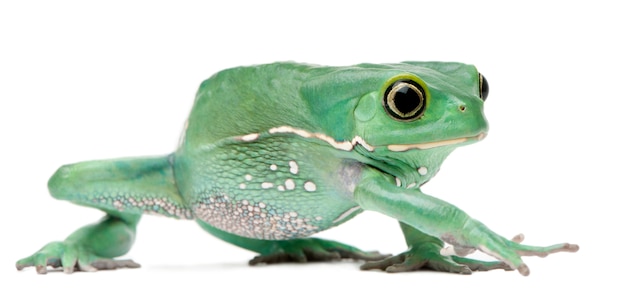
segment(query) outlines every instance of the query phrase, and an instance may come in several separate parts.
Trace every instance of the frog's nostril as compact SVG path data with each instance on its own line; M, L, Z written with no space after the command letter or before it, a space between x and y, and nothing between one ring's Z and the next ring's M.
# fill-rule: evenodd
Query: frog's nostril
M466 108L464 105L460 105L459 108L459 109L461 112L465 112Z

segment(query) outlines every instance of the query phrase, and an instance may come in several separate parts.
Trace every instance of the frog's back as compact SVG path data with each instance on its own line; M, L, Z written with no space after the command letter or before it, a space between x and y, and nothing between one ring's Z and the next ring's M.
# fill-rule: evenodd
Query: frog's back
M264 65L241 67L221 71L203 82L200 87L189 119L186 137L188 142L210 144L225 138L253 133L269 129L273 127L286 125L308 130L315 131L319 128L313 120L310 111L310 107L302 100L300 89L302 84L317 71L315 66L293 63L275 63Z

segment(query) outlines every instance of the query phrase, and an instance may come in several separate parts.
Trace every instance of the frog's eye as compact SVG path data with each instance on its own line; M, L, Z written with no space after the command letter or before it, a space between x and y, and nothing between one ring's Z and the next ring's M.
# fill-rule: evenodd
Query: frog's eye
M388 114L395 119L403 121L410 121L418 119L424 112L426 95L424 89L417 83L411 80L398 80L388 87L385 93L383 103L385 109Z
M487 98L489 93L489 87L488 83L486 79L483 75L479 73L479 80L480 98L484 101L486 101Z

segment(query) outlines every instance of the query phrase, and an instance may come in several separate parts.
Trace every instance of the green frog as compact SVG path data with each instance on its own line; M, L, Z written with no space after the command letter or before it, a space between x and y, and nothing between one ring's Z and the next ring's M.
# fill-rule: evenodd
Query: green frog
M577 252L578 245L563 243L544 247L523 245L521 235L508 239L497 234L452 204L423 193L420 187L436 174L445 158L458 147L480 141L487 135L488 125L482 110L489 91L487 81L473 65L445 62L406 62L395 64L365 64L343 67L331 67L284 62L256 66L233 68L219 72L201 84L176 152L163 156L91 161L62 166L49 180L48 187L53 197L104 211L106 215L97 223L82 227L62 241L49 243L32 255L17 262L17 269L34 266L39 274L46 274L48 267L62 267L65 273L140 266L133 261L113 259L128 253L135 239L136 227L143 214L156 214L179 219L195 220L204 230L225 241L259 254L249 264L353 259L366 261L360 269L378 269L390 272L404 272L423 268L470 275L472 271L496 269L518 270L524 276L530 272L520 256L545 256L554 252ZM369 252L341 243L309 236L350 220L364 210L375 211L398 220L408 246L405 252L392 256ZM476 249L492 256L498 261L481 261L465 257Z

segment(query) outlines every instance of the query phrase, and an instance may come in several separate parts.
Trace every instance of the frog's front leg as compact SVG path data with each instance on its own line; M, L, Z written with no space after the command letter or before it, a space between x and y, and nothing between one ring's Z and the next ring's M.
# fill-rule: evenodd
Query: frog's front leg
M426 240L427 244L431 244L424 255L432 255L433 250L441 250L442 244L425 239L429 235L455 246L457 251L467 251L473 249L478 249L496 258L512 269L516 269L523 275L529 275L529 269L522 260L520 256L543 256L560 251L575 252L579 246L565 243L544 247L522 245L513 240L509 240L492 231L483 224L469 217L465 212L446 202L424 194L417 189L407 189L396 187L389 177L377 171L372 170L365 173L363 178L355 190L355 198L357 202L363 209L376 211L388 215L413 228L403 227L409 243L412 237L419 242ZM378 264L366 264L364 269L392 267L390 271L408 271L420 267L411 267L424 262L424 258L419 256L411 255L409 261L405 256L392 258ZM483 264L476 261L453 256L442 270L465 273L473 267L478 268L506 268L493 264ZM408 244L413 248L419 248L420 244ZM442 256L439 252L435 255Z
M63 241L49 243L34 254L18 261L15 266L20 270L26 267L34 266L39 274L46 274L48 265L54 268L62 267L67 274L75 270L88 271L126 267L133 268L140 267L137 263L127 260L113 260L129 251L135 239L136 227L142 213L157 213L176 218L192 218L191 210L185 206L175 184L169 157L157 157L153 158L142 158L85 162L61 167L51 178L48 184L50 192L54 198L70 201L80 205L96 208L103 211L107 214L100 222L80 228Z

